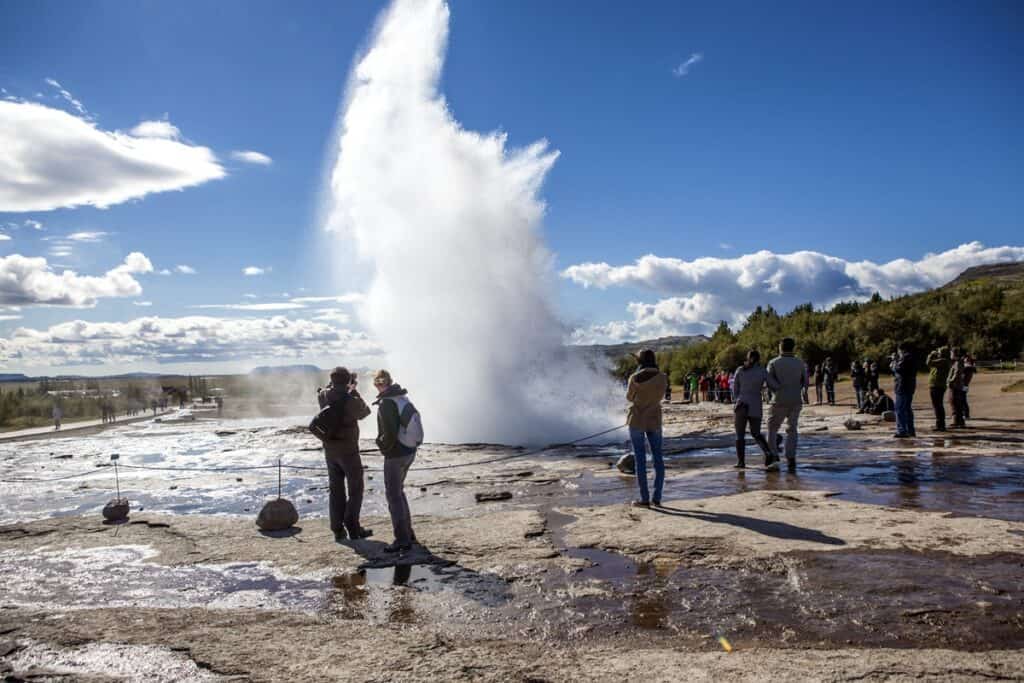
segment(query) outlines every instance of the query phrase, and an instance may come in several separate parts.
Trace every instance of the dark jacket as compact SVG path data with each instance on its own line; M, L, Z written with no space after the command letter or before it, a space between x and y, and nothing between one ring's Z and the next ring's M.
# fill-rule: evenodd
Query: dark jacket
M838 378L838 372L835 365L826 363L823 367L824 383L827 386L835 384Z
M397 405L394 401L385 399L408 395L407 391L397 384L392 384L380 394L373 404L378 406L377 418L378 426L378 435L376 439L376 444L385 458L405 456L415 453L415 449L403 445L398 439L400 427L400 417Z
M897 354L891 365L891 369L894 376L894 393L904 395L909 395L914 393L916 389L916 377L918 369L918 364L914 355L908 352L902 352Z
M341 425L332 439L325 440L325 454L329 456L334 455L350 455L359 453L359 438L360 434L358 421L368 416L371 412L357 391L347 392L341 388L330 385L318 392L318 403L322 409L329 404L342 403L342 412Z
M892 399L887 395L882 395L875 399L874 398L868 411L870 414L879 415L887 411L893 411L895 407Z
M865 369L859 363L855 363L851 368L851 380L854 388L865 388L867 385L867 378Z
M646 431L655 431L662 429L662 413L661 402L664 396L668 382L666 375L660 372L657 367L646 367L640 369L629 378L626 397L630 404L627 415L627 421L630 428Z
M949 350L946 346L931 352L926 359L926 365L930 368L928 384L930 388L944 388L946 385L952 362L949 356Z

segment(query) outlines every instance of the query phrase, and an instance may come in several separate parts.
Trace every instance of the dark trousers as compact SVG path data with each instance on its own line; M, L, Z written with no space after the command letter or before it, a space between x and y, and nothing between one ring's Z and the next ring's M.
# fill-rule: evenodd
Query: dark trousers
M359 453L344 454L333 452L329 443L325 444L326 460L329 478L329 504L330 526L333 532L347 531L351 535L359 531L361 527L359 518L364 491L363 470Z
M954 426L961 427L965 426L966 409L967 405L966 396L966 392L961 389L951 389L951 398Z
M815 383L816 403L817 405L821 405L823 401L823 385Z
M761 430L762 416L749 416L749 407L745 404L738 404L734 410L734 425L736 440L737 459L740 464L745 464L745 439L747 430L761 449L765 456L767 462L771 453L766 440Z
M827 394L828 402L831 405L835 405L835 387L834 383L827 383L825 386Z
M940 430L945 430L946 426L946 416L944 404L945 387L930 387L930 396L935 416L935 429Z

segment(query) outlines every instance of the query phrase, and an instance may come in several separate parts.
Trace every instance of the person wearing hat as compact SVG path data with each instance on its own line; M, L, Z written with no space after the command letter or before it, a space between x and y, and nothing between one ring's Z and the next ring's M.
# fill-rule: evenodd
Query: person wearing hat
M330 525L336 541L343 541L349 538L356 540L371 536L373 531L360 525L360 513L364 490L363 467L359 450L359 430L358 421L368 416L371 412L356 388L357 378L344 367L336 367L331 373L328 386L318 390L318 402L321 408L331 405L340 405L342 415L339 427L329 439L324 440L324 449L329 479L329 505Z

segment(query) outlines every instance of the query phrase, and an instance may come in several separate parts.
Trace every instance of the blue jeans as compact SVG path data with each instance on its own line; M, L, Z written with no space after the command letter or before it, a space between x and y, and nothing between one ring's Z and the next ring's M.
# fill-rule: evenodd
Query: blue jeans
M655 472L654 491L653 501L661 501L665 475L665 471L662 453L662 430L645 431L638 429L630 428L629 432L633 447L635 460L634 467L642 501L650 502L646 468L646 451L645 436L651 447L653 464Z
M900 393L896 393L894 397L896 420L896 433L902 435L908 435L912 436L916 435L914 423L914 417L912 407L913 393L906 394Z

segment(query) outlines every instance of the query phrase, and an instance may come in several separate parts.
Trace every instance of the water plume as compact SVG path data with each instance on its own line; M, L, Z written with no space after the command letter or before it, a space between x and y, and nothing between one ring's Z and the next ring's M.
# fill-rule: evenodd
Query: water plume
M461 128L437 90L447 43L449 8L443 0L396 0L382 15L368 49L354 66L338 126L334 165L330 176L326 228L335 232L339 259L355 245L359 257L371 263L374 272L359 316L385 351L394 379L409 388L433 441L533 444L568 440L615 425L621 418L614 397L616 389L604 370L564 346L565 329L552 307L555 296L552 257L538 235L545 208L537 193L558 155L542 140L519 150L509 150L503 133L480 134Z

